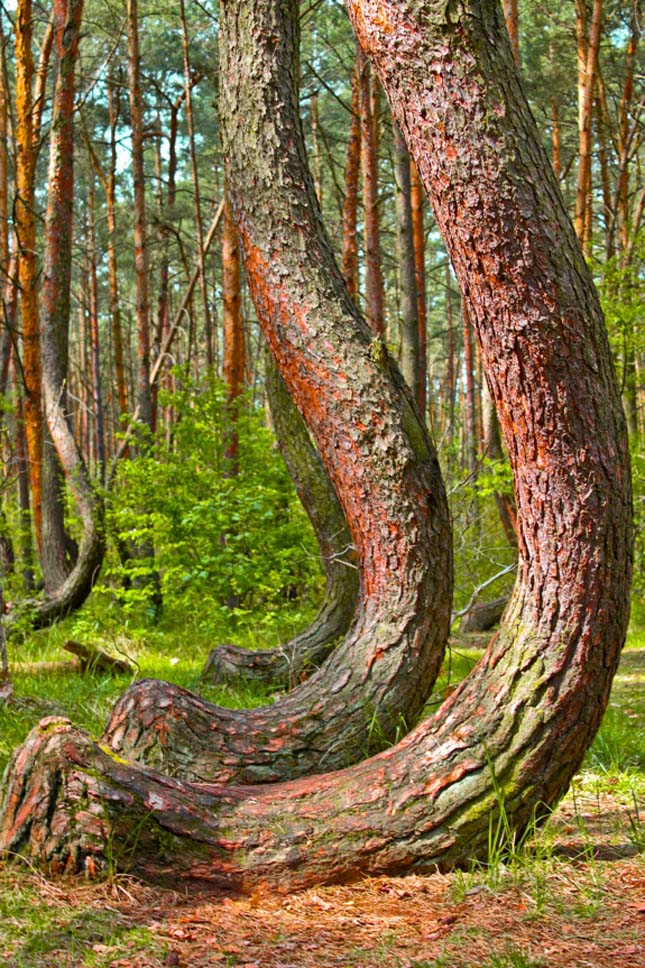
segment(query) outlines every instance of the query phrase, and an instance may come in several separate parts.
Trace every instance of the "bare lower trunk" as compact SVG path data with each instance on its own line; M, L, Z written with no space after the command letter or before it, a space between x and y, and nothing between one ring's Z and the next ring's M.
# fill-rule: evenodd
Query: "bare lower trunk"
M230 645L220 646L211 652L202 677L217 682L237 677L294 686L312 674L322 663L347 632L355 609L358 593L358 572L353 557L353 545L343 512L331 482L300 413L291 399L271 355L267 353L265 358L266 386L273 423L281 451L294 483L299 498L311 522L317 538L326 578L325 596L321 608L310 626L279 649L254 651Z

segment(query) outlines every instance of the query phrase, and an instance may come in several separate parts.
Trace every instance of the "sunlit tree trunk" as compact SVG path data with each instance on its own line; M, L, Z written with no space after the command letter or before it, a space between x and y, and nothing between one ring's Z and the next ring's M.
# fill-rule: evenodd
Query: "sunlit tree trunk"
M18 272L25 392L24 409L26 442L28 451L31 504L35 532L39 546L41 538L42 482L42 405L38 302L34 184L36 155L34 145L34 108L32 90L34 72L32 48L32 0L19 0L16 11L15 26L15 81L16 195L14 209L14 219L18 256Z
M419 401L420 395L421 375L419 349L419 324L417 312L418 308L411 197L410 159L405 142L396 124L393 125L396 223L399 275L401 328L401 371L414 395L415 400Z
M519 69L520 65L519 27L518 0L504 0L503 4L504 10L504 14L513 52L515 63Z
M598 63L598 55L602 25L602 0L594 0L588 37L587 25L586 0L576 0L579 83L579 151L575 217L575 229L586 253L590 254L591 236L591 182L593 101Z
M108 261L110 312L112 327L112 336L118 408L118 412L121 417L128 413L128 391L125 370L118 279L117 248L116 193L117 141L117 129L120 113L120 99L110 70L107 82L110 136L109 153L109 167L104 184L108 233Z
M131 162L134 197L134 233L136 288L136 308L138 347L137 398L140 422L151 431L153 424L152 399L150 381L150 324L149 313L148 268L143 136L143 112L140 70L138 0L127 0L127 19L129 62L129 84L131 131Z
M416 165L410 158L411 198L411 204L415 273L417 304L419 361L419 383L418 402L421 413L425 415L428 408L427 391L427 371L428 367L427 358L427 319L426 296L425 243L424 208L425 196Z
M371 68L364 55L359 54L360 82L361 154L362 163L365 254L365 312L368 323L373 332L383 335L385 331L385 304L380 235L378 185L378 154L376 124L373 114L374 99L373 94L373 84L377 83L372 79Z
M184 84L189 147L190 151L195 221L195 229L197 245L197 259L199 270L199 282L204 320L204 329L206 348L206 360L208 369L212 370L216 361L214 350L214 336L207 290L200 184L198 172L192 104L192 87L189 42L184 0L180 0L180 16L182 28L183 55L184 61Z
M237 233L228 199L226 198L223 220L222 251L223 350L223 378L227 393L227 419L225 457L228 462L228 472L234 474L239 473L239 440L236 426L241 395L245 386L245 336L241 308L241 262Z
M87 223L88 245L89 307L90 348L91 352L92 409L94 420L93 434L94 442L94 452L99 481L104 482L106 467L106 449L105 424L101 378L101 362L99 324L99 309L97 267L96 222L96 208L94 183L91 178L88 193L88 219Z
M52 113L48 198L44 235L41 342L43 399L48 430L83 524L83 536L77 560L73 565L66 563L64 538L59 536L60 545L49 550L58 560L58 581L48 589L48 598L34 611L35 624L44 624L79 606L89 594L103 557L102 509L69 422L66 403L67 366L70 314L70 292L72 261L72 220L74 189L74 130L73 126L75 79L83 0L55 0L53 9L54 37L58 65Z
M351 95L351 115L345 173L345 189L343 211L342 260L342 272L350 295L355 299L358 292L358 252L357 221L361 151L360 77L360 56L356 57L352 78Z

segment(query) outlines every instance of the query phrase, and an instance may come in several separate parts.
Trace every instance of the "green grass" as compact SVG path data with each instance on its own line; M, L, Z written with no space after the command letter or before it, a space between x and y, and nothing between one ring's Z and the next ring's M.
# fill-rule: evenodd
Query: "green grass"
M20 868L15 868L10 876L4 876L0 893L0 923L2 927L2 947L0 953L13 968L61 968L69 965L78 968L108 968L121 953L133 957L139 952L156 955L163 961L168 945L157 938L149 928L136 925L111 905L109 898L101 900L94 892L91 896L92 904L83 903L83 888L79 893L79 903L72 904L67 897L53 891L49 897L36 889L33 881L20 877Z
M34 726L45 716L57 715L67 717L76 725L97 736L101 734L115 701L134 679L145 678L161 679L198 692L211 702L231 708L248 708L273 702L277 693L274 688L240 682L231 685L213 686L199 682L208 652L216 644L193 635L188 639L178 636L176 631L159 628L132 631L123 626L119 631L85 627L77 621L64 622L54 628L33 634L20 643L10 645L10 658L15 697L10 704L0 705L0 774L4 768L13 749L23 741ZM135 670L133 676L81 673L72 666L73 657L61 647L70 638L76 638L101 649L115 657L127 660ZM252 644L247 637L236 636L239 644Z

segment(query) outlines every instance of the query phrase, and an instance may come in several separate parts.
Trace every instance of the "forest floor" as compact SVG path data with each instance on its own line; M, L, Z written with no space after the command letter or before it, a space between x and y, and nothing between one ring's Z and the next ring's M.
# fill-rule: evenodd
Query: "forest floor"
M0 964L16 968L139 968L226 966L253 968L554 968L565 966L597 968L645 968L645 647L625 652L603 728L571 790L543 830L537 832L532 842L504 857L499 850L486 866L474 865L469 871L396 878L371 878L346 886L325 886L291 895L274 891L243 898L179 893L148 886L123 875L104 885L52 882L24 865L0 865Z

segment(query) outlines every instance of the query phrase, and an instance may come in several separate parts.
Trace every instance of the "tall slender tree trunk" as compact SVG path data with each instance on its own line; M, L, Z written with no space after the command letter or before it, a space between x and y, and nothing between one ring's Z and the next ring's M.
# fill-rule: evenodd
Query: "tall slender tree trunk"
M351 116L345 173L345 189L343 211L342 250L342 271L348 291L355 300L358 292L358 250L357 221L361 151L360 77L361 63L357 54L352 77L351 96Z
M575 228L586 254L590 255L591 237L591 175L593 102L598 64L598 55L602 25L602 0L594 0L588 38L587 34L586 0L576 0L577 16L579 81L579 151L575 217Z
M520 68L519 26L518 0L504 0L503 6L504 8L504 14L513 52L514 59L517 67Z
M287 889L384 873L436 870L484 856L501 819L517 833L542 818L565 791L601 721L627 629L632 542L630 472L625 425L598 298L518 81L498 0L418 0L406 5L390 0L349 0L349 10L360 38L376 64L396 118L418 165L461 286L470 304L488 378L512 464L518 498L520 557L516 587L499 632L472 673L433 715L396 746L350 769L263 788L194 785L122 762L65 721L43 723L16 753L7 773L0 817L0 847L25 853L57 870L93 870L106 864L106 842L117 845L130 870L149 878L199 881L234 891L271 883ZM242 0L223 5L222 32L224 109L233 104L245 119L258 92L246 79L249 68L239 49L284 93L283 50L293 51L298 5L287 0ZM292 358L303 314L274 294L273 264L263 252L265 199L252 196L239 221L251 276L263 274L262 305L280 303L283 321L274 343L281 365ZM255 154L271 188L281 184L271 160ZM262 116L273 138L283 135L282 118L267 110ZM330 417L317 414L313 392L305 404L317 429ZM235 153L233 178L240 193L246 188ZM497 224L509 227L502 235L488 231ZM287 366L294 387L305 385Z
M371 68L364 55L359 53L360 77L361 154L362 162L365 256L365 312L368 324L375 334L385 335L385 304L380 233L378 186L378 152L376 140L376 128L373 112L373 103Z
M77 560L72 567L66 567L63 544L57 549L60 576L56 585L48 590L48 598L35 610L34 623L45 624L80 605L90 592L102 561L104 550L101 503L95 491L69 422L66 404L66 392L72 258L72 220L74 189L74 130L73 126L75 79L83 0L54 0L53 12L54 34L58 65L52 113L48 198L44 236L41 339L43 399L48 430L83 524L83 536Z
M212 371L216 361L214 350L214 335L209 304L206 277L204 242L202 220L201 197L196 151L194 123L192 105L192 87L190 57L188 31L185 12L185 0L180 0L180 15L182 30L185 96L189 147L190 151L197 248L197 258L199 270L199 283L203 310L207 368Z
M464 353L465 389L464 425L463 430L465 464L469 474L473 478L477 476L478 462L478 445L475 367L475 356L473 342L473 328L467 299L463 297L462 302L462 314Z
M24 410L33 521L38 545L41 540L42 482L42 423L43 425L38 305L34 185L36 156L34 146L34 108L32 90L34 71L32 47L32 0L19 0L16 11L15 27L16 81L15 105L16 109L15 131L16 143L16 196L14 210L14 219L18 256L18 269L25 391Z
M137 397L140 422L151 431L153 426L152 397L150 383L150 334L147 239L143 137L143 114L140 67L138 8L138 0L127 0L128 45L129 57L129 85L131 128L131 162L134 197L134 228L136 295L137 341L138 348Z
M237 429L238 413L241 395L245 387L245 336L241 308L241 260L236 228L234 223L229 201L226 194L223 219L222 252L223 349L223 378L227 393L227 419L225 457L228 463L227 472L236 475L239 471L239 441Z
M125 370L118 279L117 248L116 243L117 232L116 209L117 128L120 114L120 98L110 69L107 82L110 135L109 156L110 161L105 183L106 207L108 234L108 268L110 311L118 409L121 418L128 413L128 391Z
M405 142L397 125L393 124L394 144L394 161L397 247L398 251L401 323L401 367L402 373L414 395L416 402L420 397L421 374L419 348L419 329L414 240L411 197L410 159Z
M417 307L419 360L419 378L418 401L420 412L425 415L428 409L427 388L428 377L427 346L426 272L425 267L425 239L424 210L425 194L418 173L417 165L410 158L411 204Z
M92 408L94 419L94 452L98 477L101 483L105 483L106 461L106 448L105 421L101 380L101 358L100 347L98 281L97 276L96 213L95 191L93 179L91 177L88 193L88 217L87 226L88 248L88 274L90 285L89 315L90 331L92 395Z

